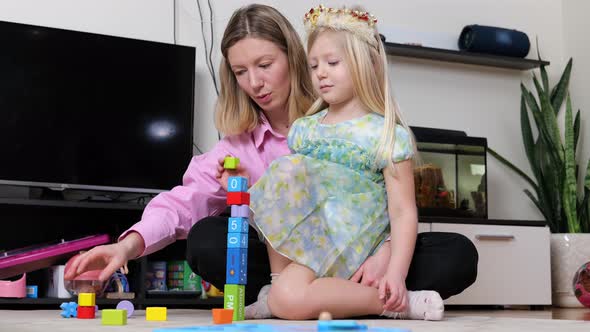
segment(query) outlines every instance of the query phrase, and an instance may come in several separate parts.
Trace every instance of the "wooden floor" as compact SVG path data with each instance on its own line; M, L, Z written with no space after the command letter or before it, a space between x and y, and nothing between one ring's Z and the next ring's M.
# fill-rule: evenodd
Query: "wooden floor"
M474 316L500 317L505 318L523 318L546 319L579 320L590 321L590 308L581 308L577 309L563 308L557 308L547 307L542 310L531 310L527 307L518 307L494 310L486 309L482 310L474 309L460 309L449 307L447 307L445 313L445 317Z

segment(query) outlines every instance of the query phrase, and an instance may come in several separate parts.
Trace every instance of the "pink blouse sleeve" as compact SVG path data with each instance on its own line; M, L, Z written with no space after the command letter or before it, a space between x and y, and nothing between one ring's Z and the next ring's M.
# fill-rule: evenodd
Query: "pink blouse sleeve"
M220 214L226 207L226 194L224 190L219 184L215 176L218 159L227 155L231 147L227 139L223 139L209 152L193 157L183 177L183 184L169 191L160 193L148 203L144 211L141 220L120 236L119 240L123 239L130 232L137 232L143 237L145 244L145 249L141 256L149 254L159 250L179 239L185 239L194 224L205 217Z

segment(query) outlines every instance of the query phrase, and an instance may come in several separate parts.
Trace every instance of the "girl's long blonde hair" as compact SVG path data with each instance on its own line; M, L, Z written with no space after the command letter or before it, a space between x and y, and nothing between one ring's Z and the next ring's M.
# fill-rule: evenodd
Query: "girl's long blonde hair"
M287 55L289 65L290 83L290 92L287 103L290 123L303 116L315 98L314 92L310 77L306 54L298 34L286 18L275 9L269 6L257 4L252 4L236 10L230 19L221 42L221 51L223 56L220 66L220 93L216 103L215 124L218 130L226 135L234 135L252 131L260 122L260 107L240 88L233 72L227 60L228 50L239 41L248 37L258 38L272 42Z
M400 125L406 129L412 138L412 146L416 154L413 136L408 126L402 117L398 106L391 93L388 73L387 58L382 41L376 29L374 31L375 44L372 39L370 44L354 33L346 30L329 28L329 26L323 26L310 32L307 45L308 53L320 34L326 31L338 32L342 37L345 56L352 80L355 94L366 109L384 116L384 128L375 153L376 165L383 164L393 166L393 157L395 142L395 131L396 125ZM314 114L329 106L320 96L312 105L306 115Z

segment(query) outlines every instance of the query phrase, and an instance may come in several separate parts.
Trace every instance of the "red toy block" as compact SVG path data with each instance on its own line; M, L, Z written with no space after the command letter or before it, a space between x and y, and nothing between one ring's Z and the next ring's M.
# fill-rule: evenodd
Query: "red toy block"
M250 194L246 192L228 192L227 195L227 205L249 205L250 203Z
M95 317L95 307L93 306L78 306L77 311L77 318L80 319L94 319Z

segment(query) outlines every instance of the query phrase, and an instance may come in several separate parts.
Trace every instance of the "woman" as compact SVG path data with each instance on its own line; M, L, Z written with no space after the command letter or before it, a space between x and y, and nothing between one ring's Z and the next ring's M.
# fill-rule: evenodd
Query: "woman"
M210 151L192 159L184 176L182 185L157 195L146 207L141 220L120 236L118 243L97 247L81 255L74 261L65 278L71 280L76 274L92 269L104 269L99 278L104 280L127 261L159 250L178 239L187 238L187 259L194 272L221 289L225 283L225 269L227 221L228 215L221 215L226 209L226 193L218 182L220 161L227 155L240 157L242 170L249 174L251 184L256 182L271 162L278 157L289 153L286 138L289 126L309 108L314 98L305 52L297 33L288 20L272 7L254 4L236 10L228 23L221 43L222 59L220 68L221 90L216 109L216 127L226 136ZM443 299L459 293L475 281L477 270L477 253L472 243L460 234L441 233L419 234L406 282L408 290L428 289L438 291ZM246 304L255 302L262 287L270 283L270 269L265 245L260 241L252 228L249 233L248 256L248 282L246 286ZM376 287L384 274L389 260L390 250L388 242L375 255L368 258L351 280ZM261 292L260 300L265 300L265 292ZM263 311L258 317L267 316Z

